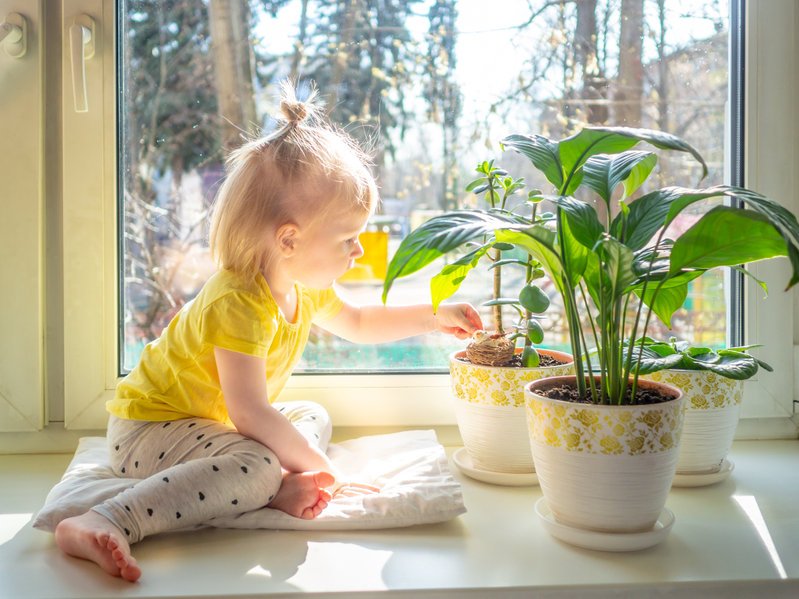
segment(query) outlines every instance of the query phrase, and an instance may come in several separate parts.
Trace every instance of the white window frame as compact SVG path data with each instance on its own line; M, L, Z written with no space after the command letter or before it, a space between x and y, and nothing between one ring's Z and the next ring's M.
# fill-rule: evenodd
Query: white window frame
M45 7L60 13L57 18L49 13L48 22L60 23L60 32L48 32L48 45L60 37L63 76L60 100L62 112L61 181L60 228L48 224L44 245L61 241L61 250L47 255L47 266L61 277L43 293L43 269L37 270L39 291L29 286L31 302L18 318L48 315L46 335L40 321L24 334L38 350L33 361L19 352L9 369L0 367L0 378L16 368L31 378L32 392L21 407L33 411L32 432L0 433L0 451L51 450L74 447L74 439L88 430L103 430L106 423L105 401L111 397L117 382L118 331L117 257L117 211L115 5L114 0L63 0ZM782 200L794 213L798 213L799 130L793 98L799 93L799 8L793 0L773 0L767 3L746 2L745 186ZM756 265L754 274L769 283L771 293L766 301L754 284L748 283L745 298L747 342L763 343L758 355L776 368L747 382L742 419L736 435L740 438L796 438L797 424L793 411L796 342L799 338L799 308L794 308L797 292L782 293L788 270L785 259ZM281 399L311 399L326 405L338 427L451 427L456 424L449 400L449 375L293 375ZM89 111L81 114L74 111L70 72L68 31L76 15L87 14L97 22L96 55L86 62ZM28 231L42 263L42 220ZM9 272L9 257L0 254L0 273ZM35 4L42 14L42 2L15 1L29 10ZM13 341L4 334L0 350L8 353ZM29 124L20 124L19 136L28 135ZM0 0L1 8L14 0Z

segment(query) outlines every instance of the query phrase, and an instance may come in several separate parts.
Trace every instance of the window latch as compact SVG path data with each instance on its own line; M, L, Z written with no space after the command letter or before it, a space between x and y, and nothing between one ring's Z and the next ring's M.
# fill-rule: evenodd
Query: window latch
M0 42L3 46L6 53L13 58L21 58L26 54L27 48L27 21L25 17L18 13L9 13L5 19L0 25Z

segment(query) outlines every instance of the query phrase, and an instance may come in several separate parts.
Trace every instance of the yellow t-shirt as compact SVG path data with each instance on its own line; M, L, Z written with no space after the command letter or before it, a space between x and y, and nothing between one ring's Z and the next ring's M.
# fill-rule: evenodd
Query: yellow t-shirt
M322 290L310 289L297 284L298 309L294 323L289 323L280 312L264 278L260 274L249 280L230 271L220 270L209 279L195 298L184 305L157 339L146 346L138 364L118 385L114 399L107 402L106 407L111 414L124 419L163 421L192 417L208 418L223 422L229 420L220 384L213 351L214 346L266 359L267 390L270 403L276 399L300 357L307 341L312 321L334 317L344 304L332 289Z

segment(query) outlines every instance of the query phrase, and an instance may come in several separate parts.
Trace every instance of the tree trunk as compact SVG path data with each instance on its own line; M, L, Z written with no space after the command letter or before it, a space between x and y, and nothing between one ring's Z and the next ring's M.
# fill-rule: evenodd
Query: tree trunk
M252 69L248 29L248 8L245 0L209 0L210 26L218 105L218 113L221 118L223 147L226 151L241 145L243 132L252 132L256 125L252 81Z
M597 5L597 0L576 0L577 14L575 37L575 62L580 68L582 79L581 97L585 100L585 109L587 122L591 124L600 124L606 122L608 118L608 108L602 101L607 100L607 81L599 66L597 52L597 44L598 36L596 15Z
M296 83L299 79L300 69L302 59L305 49L307 32L308 18L308 0L302 0L301 7L301 12L298 37L295 44L290 71L290 80Z
M658 0L658 10L660 31L657 45L658 55L658 82L657 86L658 94L658 128L662 131L670 132L670 127L668 109L668 64L666 56L665 38L666 28L665 5L665 0Z
M621 9L620 47L619 70L614 101L615 107L615 124L626 126L640 126L642 114L643 76L642 51L644 0L622 0Z
M335 112L336 108L339 104L341 88L343 82L352 45L357 16L361 9L360 0L344 0L342 8L343 14L340 21L341 25L336 42L336 47L333 62L330 88L327 92L330 98L328 104L331 108L331 112Z

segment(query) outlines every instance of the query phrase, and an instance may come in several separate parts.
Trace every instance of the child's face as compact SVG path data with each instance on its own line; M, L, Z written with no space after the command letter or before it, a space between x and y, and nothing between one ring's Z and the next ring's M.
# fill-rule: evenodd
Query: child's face
M319 220L305 227L302 231L296 253L290 261L291 275L305 286L322 289L329 287L342 275L354 265L354 261L365 253L358 237L365 229L370 215L360 211L333 214L327 218Z

